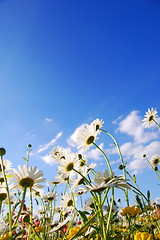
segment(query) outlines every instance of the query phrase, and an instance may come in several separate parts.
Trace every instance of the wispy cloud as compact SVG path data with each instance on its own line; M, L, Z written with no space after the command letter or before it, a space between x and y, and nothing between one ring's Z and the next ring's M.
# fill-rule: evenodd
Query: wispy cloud
M53 146L58 139L62 136L63 132L59 132L56 136L55 138L54 138L49 142L39 146L39 150L38 148L37 153L38 154L45 151L46 150Z
M46 116L45 121L46 122L53 122L53 119L51 118L47 118Z

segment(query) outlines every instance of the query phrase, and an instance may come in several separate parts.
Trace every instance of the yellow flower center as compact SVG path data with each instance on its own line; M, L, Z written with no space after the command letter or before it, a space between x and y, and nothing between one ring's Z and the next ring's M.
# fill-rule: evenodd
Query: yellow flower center
M71 162L67 164L65 169L66 169L67 172L71 172L69 171L73 170L74 166L74 164L75 163Z
M94 136L90 136L86 141L86 144L89 145L93 143L95 139L95 137Z

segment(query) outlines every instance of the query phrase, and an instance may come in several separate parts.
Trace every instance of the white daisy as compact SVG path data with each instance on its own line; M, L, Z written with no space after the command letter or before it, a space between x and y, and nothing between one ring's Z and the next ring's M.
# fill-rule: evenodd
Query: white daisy
M13 181L16 185L15 184L15 188L33 188L31 187L38 188L43 188L43 186L38 183L41 183L45 181L45 180L46 179L42 178L43 174L41 170L40 172L37 167L30 167L28 170L28 168L25 164L23 167L19 166L18 165L18 169L19 170L13 169L13 174L12 172L13 177Z
M57 198L57 193L48 192L42 196L42 200L43 199L47 201L55 201Z
M105 122L101 120L97 118L98 119L96 119L89 125L93 125L96 131L99 131L100 127L101 129L104 123Z
M107 170L105 169L103 172L103 174L99 172L96 172L96 177L95 175L94 181L99 184L101 184L103 182L107 183L111 178L110 179L109 174Z
M12 168L12 162L8 160L4 159L2 160L3 162L3 167L5 172L7 172L11 170ZM2 166L0 162L0 172L2 172Z
M152 156L150 160L150 164L154 167L158 167L157 166L160 162L160 155L155 155L153 156Z
M75 143L78 145L78 149L84 150L85 151L89 149L98 138L97 139L98 131L97 132L94 125L89 125L87 124L85 125L78 130L76 137Z
M66 176L66 177L69 176L71 171L73 172L73 168L74 169L78 170L79 168L79 158L78 160L77 155L73 154L68 154L66 158L65 159L61 159L61 163L60 161L58 168L58 172Z
M67 152L67 150L59 146L55 146L50 153L50 155L54 160L55 158L58 162L62 159L65 159Z
M87 200L86 198L84 205L84 209L82 210L87 211L91 211L95 210L95 205L92 199L93 198L88 198Z
M68 217L66 218L61 222L53 221L51 222L51 226L54 226L50 232L51 233L61 229L61 228L67 224L70 220L70 218Z
M67 193L64 195L62 195L61 200L61 205L64 211L69 211L73 209L75 204L76 198L73 198L73 194L71 193Z
M154 124L156 120L156 117L158 117L157 113L158 113L156 109L154 108L148 109L148 112L146 112L145 116L144 114L145 118L141 121L145 122L143 123L146 129L147 128L148 128Z
M78 172L80 173L77 173L77 178L69 182L72 184L73 184L73 185L71 189L72 190L74 190L76 187L82 185L80 184L84 184L85 180L85 176L86 178L89 171L89 168L85 165L86 166L81 167Z
M7 193L6 189L5 184L0 184L0 201L4 201L7 197Z

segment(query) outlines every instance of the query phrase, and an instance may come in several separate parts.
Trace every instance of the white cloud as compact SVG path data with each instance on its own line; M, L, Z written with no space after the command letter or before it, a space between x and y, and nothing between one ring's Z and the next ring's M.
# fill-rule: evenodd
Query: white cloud
M118 131L124 133L128 134L128 135L132 136L137 143L146 143L158 137L158 133L154 131L145 131L145 129L142 123L142 119L138 116L138 111L132 111L126 118L119 123L119 126Z
M88 159L89 158L93 160L102 160L103 158L102 154L98 148L93 148L95 149L92 149L88 151L85 153ZM103 151L103 148L104 144L102 142L99 146Z
M83 124L78 127L76 129L71 136L67 139L67 143L70 145L68 146L75 147L77 146L75 142L77 137L77 134L81 128L85 126L87 124Z
M39 148L37 152L37 154L42 152L53 146L58 139L62 136L62 132L59 132L56 136L55 138L54 138L49 142L45 144L39 146Z
M134 138L132 139L134 140L125 143L120 146L120 147L124 160L128 162L127 167L128 170L132 171L132 173L139 173L149 166L148 162L142 157L145 153L149 159L154 155L156 154L160 154L159 146L160 144L157 128L145 129L143 125L142 120L138 114L138 111L132 111L128 116L119 123L118 127L117 132L122 133L124 133ZM110 148L105 150L107 154L111 155L118 154L117 149L116 147L112 147Z
M42 156L41 159L45 162L50 165L52 165L56 163L55 158L54 160L51 156L47 155L44 155L46 156Z

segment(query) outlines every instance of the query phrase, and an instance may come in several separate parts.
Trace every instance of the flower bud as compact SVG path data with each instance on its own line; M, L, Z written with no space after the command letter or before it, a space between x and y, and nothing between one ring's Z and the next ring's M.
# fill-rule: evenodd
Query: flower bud
M2 156L6 154L6 150L4 148L0 148L0 156Z

